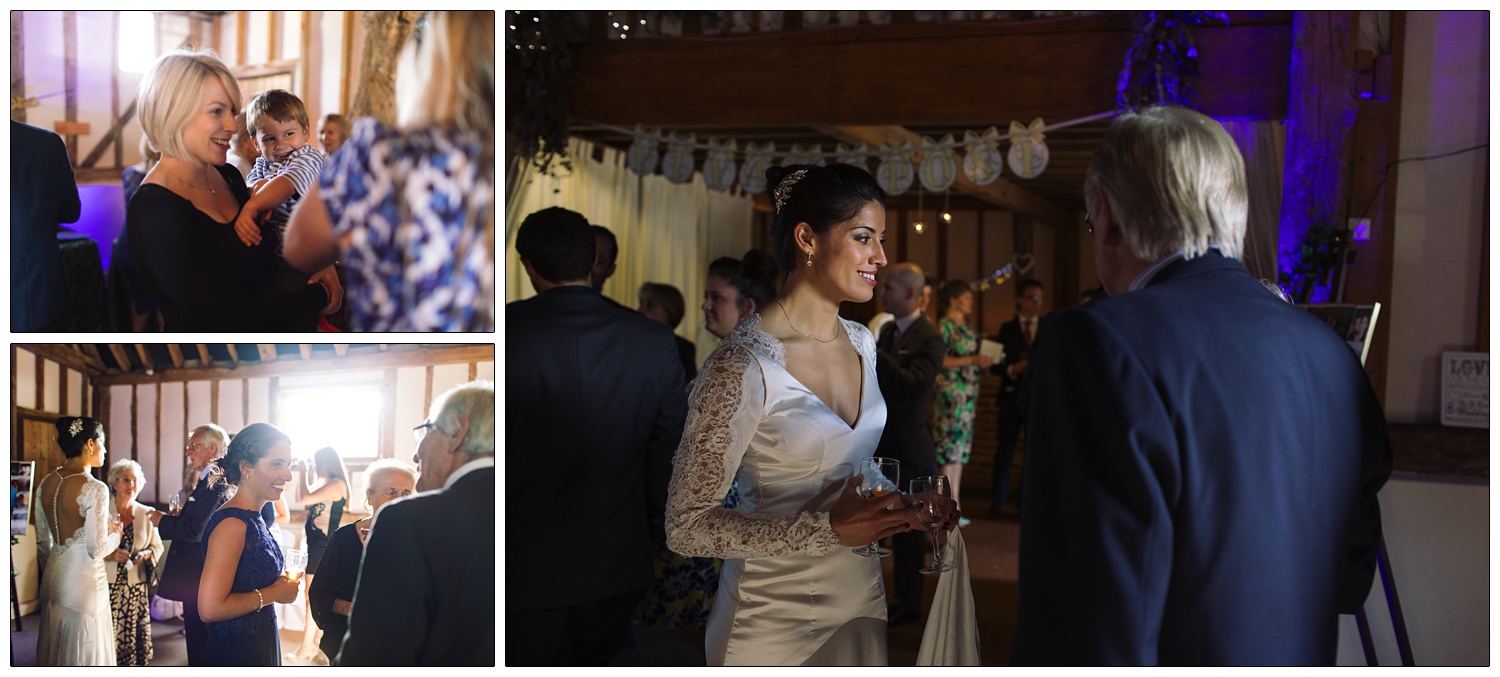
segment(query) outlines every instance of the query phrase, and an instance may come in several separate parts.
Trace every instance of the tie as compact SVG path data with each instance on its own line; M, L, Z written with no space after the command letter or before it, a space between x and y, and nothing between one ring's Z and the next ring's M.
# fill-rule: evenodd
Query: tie
M878 347L888 352L893 351L899 329L898 325L892 319L882 330L882 334L879 341Z
M1028 347L1033 343L1035 332L1035 318L1032 318L1023 320L1023 324L1025 331L1027 345Z

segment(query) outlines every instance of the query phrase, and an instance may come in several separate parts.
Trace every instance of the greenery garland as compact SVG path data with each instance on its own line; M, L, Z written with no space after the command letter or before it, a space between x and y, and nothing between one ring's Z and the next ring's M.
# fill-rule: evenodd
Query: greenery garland
M1333 273L1348 246L1348 230L1337 224L1333 215L1313 216L1300 245L1284 252L1283 267L1290 263L1290 268L1278 272L1278 283L1298 303L1320 302L1330 300L1326 298L1314 298L1314 293L1317 289L1331 284Z
M542 173L551 173L554 161L570 171L572 165L567 155L568 123L570 119L575 49L581 37L575 27L573 13L569 11L503 11L507 27L507 100L517 102L507 116L507 131L516 138L518 155L529 159Z
M1225 12L1193 11L1147 11L1138 14L1134 27L1133 42L1126 54L1117 84L1117 103L1122 108L1161 103L1183 106L1197 110L1200 100L1190 81L1198 72L1198 56L1196 48L1196 28L1211 20L1220 21L1227 25L1229 20Z

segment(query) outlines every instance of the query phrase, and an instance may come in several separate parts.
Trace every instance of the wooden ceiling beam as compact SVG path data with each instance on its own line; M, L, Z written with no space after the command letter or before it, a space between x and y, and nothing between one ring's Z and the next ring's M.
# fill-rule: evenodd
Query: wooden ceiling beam
M94 344L78 344L79 349L95 363L99 364L99 373L103 373L105 369L101 356Z
M342 357L346 355L350 344L333 344L333 346L336 356Z
M200 363L203 367L208 367L212 366L212 360L208 349L207 344L195 344L197 352L199 357Z
M262 376L282 376L300 374L345 372L352 370L447 364L458 364L494 361L495 349L493 344L459 345L368 353L336 359L250 364L232 370L219 367L203 369L191 368L170 371L155 375L139 373L97 376L93 380L101 386L146 383L190 381L217 378L240 378Z
M976 185L960 170L953 184L953 189L971 194L1004 209L1033 215L1041 222L1055 226L1070 224L1078 218L1069 212L1002 177L985 186ZM851 144L865 143L872 149L878 149L883 142L895 147L908 141L914 147L920 147L923 136L901 126L885 125L881 126L838 126L822 128L827 134ZM913 158L914 169L921 160Z
M231 365L231 369L235 369L238 368L239 360L236 348L234 344L230 343L228 344L224 344L230 357Z
M150 354L149 349L146 344L134 344L136 350L142 364L147 373L151 374L155 372L155 368L154 361Z
M298 344L300 355L303 360L308 360L312 358L312 348L311 344Z
M22 347L31 352L48 358L60 363L77 369L91 376L96 376L104 373L105 368L101 360L96 355L92 357L82 351L67 344L18 344Z
M277 358L277 352L275 344L257 344L257 349L259 356L260 362L274 362Z
M122 373L127 373L132 371L132 364L122 344L108 344L111 353L117 362Z

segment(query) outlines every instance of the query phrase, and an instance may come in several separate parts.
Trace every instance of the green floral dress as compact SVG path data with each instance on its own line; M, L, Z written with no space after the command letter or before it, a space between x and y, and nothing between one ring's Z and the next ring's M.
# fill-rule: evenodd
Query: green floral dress
M937 375L931 420L937 463L941 465L955 463L966 463L970 455L981 370L978 366L971 365L948 369L940 369ZM948 356L969 356L978 353L981 340L972 328L945 317L939 321L939 327L946 346Z

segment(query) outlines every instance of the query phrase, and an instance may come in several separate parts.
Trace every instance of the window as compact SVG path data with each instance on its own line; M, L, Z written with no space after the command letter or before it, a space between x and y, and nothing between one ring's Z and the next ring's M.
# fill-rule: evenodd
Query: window
M149 68L156 58L156 32L155 13L148 11L120 11L119 16L118 55L119 69L124 72L143 73Z
M347 466L352 461L371 461L377 457L383 405L383 386L375 384L327 387L281 388L279 416L282 428L292 439L292 457L310 460L317 449L327 446L337 450Z

